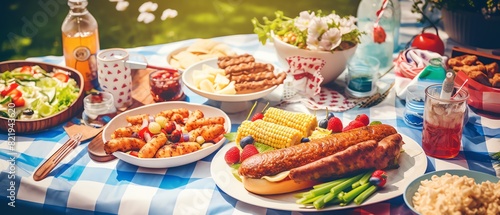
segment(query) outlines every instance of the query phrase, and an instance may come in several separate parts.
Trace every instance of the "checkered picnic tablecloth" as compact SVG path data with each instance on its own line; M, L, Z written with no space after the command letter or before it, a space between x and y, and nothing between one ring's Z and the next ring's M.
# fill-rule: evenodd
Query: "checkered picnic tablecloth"
M179 167L164 169L150 169L134 166L119 160L102 163L95 162L88 157L87 150L88 141L82 143L44 180L37 182L32 179L33 172L42 162L69 138L61 125L36 134L15 134L15 152L10 150L7 139L7 134L0 134L0 204L1 214L5 210L15 212L39 212L85 214L243 214L299 214L295 212L270 209L241 202L221 191L216 185L210 174L210 164L215 153L199 161ZM488 153L500 151L500 121L480 116L471 110L463 134L463 148L457 159L447 160L428 158L427 172L446 169L469 169L499 176L500 171L495 170L495 165ZM335 114L344 121L350 121L358 114L365 113L373 120L378 120L396 127L399 132L410 137L421 145L421 130L409 128L403 121L404 104L392 92L383 102L369 109L352 109L346 112ZM258 41L255 34L226 36L213 39L227 44L237 50L255 55L273 62L279 63L271 45L262 46ZM407 214L411 212L404 204L403 198L400 196L387 201L354 209L341 210L341 214ZM174 43L127 49L131 53L145 56L150 63L156 65L166 65L166 56L171 50L190 44L193 39ZM410 1L402 1L403 14L400 41L407 41L422 28L415 22L416 18L409 11ZM215 105L210 101L185 89L189 101L194 103ZM47 56L29 59L64 65L62 56ZM233 132L246 116L246 112L238 114L230 114ZM312 112L300 104L292 104L281 108L297 111ZM381 80L389 82L394 79L394 74L389 74ZM8 205L12 197L15 196L15 209ZM447 46L450 50L452 42L448 41Z

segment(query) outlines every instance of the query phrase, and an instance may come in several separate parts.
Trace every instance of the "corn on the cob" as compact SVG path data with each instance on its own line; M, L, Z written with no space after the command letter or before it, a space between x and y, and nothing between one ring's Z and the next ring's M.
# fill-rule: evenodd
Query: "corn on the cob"
M300 131L302 136L306 137L310 136L317 126L318 124L316 116L310 114L286 111L281 109L271 107L265 111L263 120L269 122L289 127L294 128Z
M253 122L249 121L243 121L237 131L236 143L239 145L240 140L244 137L250 135L253 137L256 142L262 143L270 146L276 148L283 148L298 144L299 144L302 138L301 132L293 128L288 127L264 121L265 120L257 120Z

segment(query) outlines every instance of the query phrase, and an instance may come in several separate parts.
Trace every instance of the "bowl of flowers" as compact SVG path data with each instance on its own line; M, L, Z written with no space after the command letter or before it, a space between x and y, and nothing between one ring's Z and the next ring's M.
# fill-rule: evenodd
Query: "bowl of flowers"
M274 21L264 16L261 24L257 18L253 18L254 31L258 36L261 43L265 45L267 41L271 41L274 45L278 58L283 65L288 65L286 59L289 57L296 56L322 59L325 63L320 72L324 79L323 84L333 81L340 76L345 69L348 61L354 54L360 41L360 37L362 33L355 24L355 17L351 16L341 17L334 12L326 14L319 10L315 12L307 11L302 11L296 18L286 17L282 11L276 11Z

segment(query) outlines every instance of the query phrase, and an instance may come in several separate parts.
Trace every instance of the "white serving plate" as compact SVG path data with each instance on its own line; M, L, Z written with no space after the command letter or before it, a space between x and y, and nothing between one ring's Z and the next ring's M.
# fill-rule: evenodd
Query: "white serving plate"
M217 152L212 161L211 168L211 173L212 177L219 188L230 196L240 201L257 206L262 207L280 210L310 212L339 210L358 207L385 201L403 194L404 191L408 184L416 178L424 174L427 167L427 157L418 143L406 135L402 135L404 143L403 148L405 151L400 158L400 168L387 171L388 177L387 183L383 189L378 191L360 205L352 203L346 206L332 205L319 210L312 207L305 207L294 202L298 199L293 196L301 191L284 194L264 196L251 193L244 188L241 182L236 179L232 174L231 167L226 164L224 158L225 153L235 144L234 142L226 145Z
M207 65L214 68L219 68L217 64L218 58L210 58L196 63L189 67L183 72L182 76L182 80L185 85L191 90L199 95L215 101L228 102L243 102L255 100L263 97L267 95L273 91L278 86L274 86L270 88L257 92L243 94L227 95L207 92L199 89L195 86L193 82L192 75L195 70L201 70L203 65ZM276 74L278 67L275 65L273 65L275 69ZM257 62L263 62L262 60L256 59Z
M229 116L221 110L210 106L195 104L184 102L162 102L144 106L126 111L114 117L104 128L102 137L104 143L110 138L112 133L118 128L127 126L126 117L141 114L148 114L153 115L162 111L165 110L180 108L185 108L191 111L199 110L203 112L205 117L210 117L221 116L225 118L225 122L224 126L227 132L231 132L231 122ZM113 155L123 161L137 166L151 168L166 168L179 166L191 163L199 160L209 155L221 147L226 140L226 138L222 138L221 140L212 146L187 154L169 158L139 158L123 152L114 152Z

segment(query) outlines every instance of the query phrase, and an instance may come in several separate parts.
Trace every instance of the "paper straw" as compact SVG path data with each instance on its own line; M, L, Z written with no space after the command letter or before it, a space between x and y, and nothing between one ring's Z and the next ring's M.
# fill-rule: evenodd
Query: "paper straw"
M456 92L451 98L452 99L456 96L468 81L470 79L466 79L462 85L460 86Z

